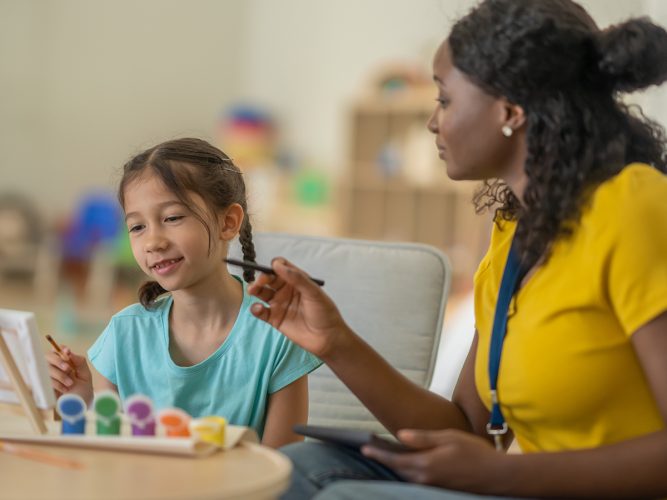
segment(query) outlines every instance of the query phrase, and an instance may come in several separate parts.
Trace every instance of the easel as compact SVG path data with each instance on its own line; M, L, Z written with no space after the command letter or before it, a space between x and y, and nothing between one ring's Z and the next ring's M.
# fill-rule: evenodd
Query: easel
M25 413L28 417L35 431L40 434L46 434L47 430L42 413L36 406L35 402L29 389L25 383L17 367L0 329L0 362L9 376L12 385L20 400L21 405Z

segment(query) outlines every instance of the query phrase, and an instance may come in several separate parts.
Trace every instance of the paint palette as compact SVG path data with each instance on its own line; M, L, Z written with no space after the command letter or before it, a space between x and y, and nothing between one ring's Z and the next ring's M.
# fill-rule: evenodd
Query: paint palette
M49 432L46 436L24 433L0 434L0 439L9 441L123 451L199 457L230 449L242 442L259 443L256 431L243 426L228 425L223 417L210 416L194 419L180 408L168 408L155 413L152 401L144 395L130 396L122 405L116 393L106 391L97 394L89 410L82 398L73 394L64 394L57 400L56 409L63 422L48 422Z

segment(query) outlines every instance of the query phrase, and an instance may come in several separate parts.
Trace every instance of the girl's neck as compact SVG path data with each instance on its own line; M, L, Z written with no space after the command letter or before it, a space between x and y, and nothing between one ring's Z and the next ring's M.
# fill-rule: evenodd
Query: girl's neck
M229 331L236 320L243 298L243 285L224 269L218 274L213 275L204 283L191 288L172 291L173 303L170 314L170 323L173 331L180 337L182 332L190 338L194 336L211 338Z

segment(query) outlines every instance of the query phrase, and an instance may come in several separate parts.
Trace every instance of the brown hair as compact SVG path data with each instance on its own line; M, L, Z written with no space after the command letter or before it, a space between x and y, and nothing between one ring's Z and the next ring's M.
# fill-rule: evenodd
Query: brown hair
M151 169L178 199L192 210L193 214L204 226L208 234L210 247L212 240L212 235L206 214L202 213L193 202L189 193L196 193L201 196L210 212L214 213L237 202L243 209L244 215L239 237L244 259L255 263L256 254L252 238L252 229L247 212L246 188L241 171L225 153L203 140L194 138L182 138L161 143L136 155L125 164L118 191L118 197L121 207L125 208L125 200L124 196L127 185L138 177L147 169ZM166 292L156 281L148 281L140 287L138 294L141 304L147 308L151 308L158 296ZM254 279L254 271L244 270L243 277L248 283Z

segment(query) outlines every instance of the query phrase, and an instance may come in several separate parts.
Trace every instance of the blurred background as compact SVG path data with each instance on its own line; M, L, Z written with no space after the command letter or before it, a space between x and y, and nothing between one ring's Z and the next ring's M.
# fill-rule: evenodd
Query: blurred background
M132 259L114 192L123 163L138 151L172 137L197 136L213 142L229 154L244 171L250 192L250 210L256 230L359 238L424 242L445 250L454 265L454 287L447 321L458 319L461 328L473 328L468 297L472 275L487 243L489 216L475 216L470 200L474 185L449 182L425 125L437 94L431 83L431 58L453 22L476 2L468 0L101 0L0 0L0 307L37 311L39 327L67 343L88 344L101 330L113 313L134 301L141 276ZM631 16L648 15L667 25L667 2L659 0L586 0L582 2L602 28ZM667 93L656 90L628 97L660 122L667 123ZM459 305L464 313L451 312Z

